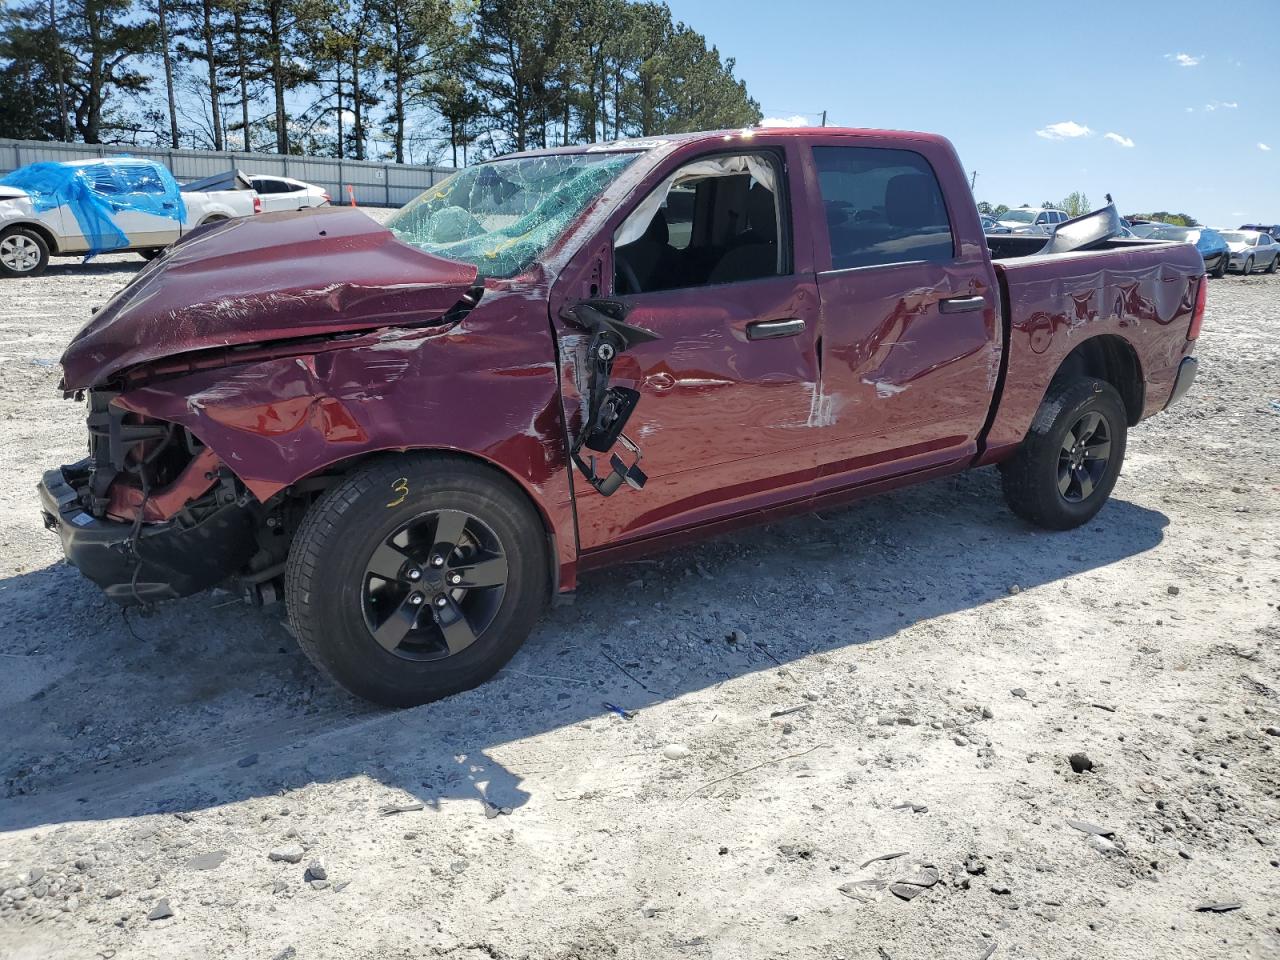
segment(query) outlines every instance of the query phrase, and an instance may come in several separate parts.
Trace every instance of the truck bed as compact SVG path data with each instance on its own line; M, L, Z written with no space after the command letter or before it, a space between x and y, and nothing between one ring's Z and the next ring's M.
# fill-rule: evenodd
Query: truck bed
M1195 345L1186 339L1204 269L1202 259L1193 245L1121 239L1106 241L1100 249L1053 255L1025 253L1027 246L1043 245L1043 237L991 236L994 264L1000 288L1006 347L1000 378L1002 385L987 438L985 460L992 463L1020 443L1052 379L1070 353L1090 338L1106 337L1094 347L1105 348L1116 361L1137 365L1135 396L1127 398L1132 424L1163 409L1169 402L1178 365Z

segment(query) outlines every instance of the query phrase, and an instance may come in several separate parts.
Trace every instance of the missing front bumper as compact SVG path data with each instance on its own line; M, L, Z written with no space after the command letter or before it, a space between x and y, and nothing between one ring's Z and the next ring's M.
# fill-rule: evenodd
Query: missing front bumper
M95 517L84 509L78 487L87 484L90 471L89 460L45 472L38 486L45 526L59 534L66 559L115 601L125 605L144 604L190 595L226 580L241 569L255 549L255 520L252 512L236 503L224 504L194 523L186 524L176 519L159 523L133 524Z

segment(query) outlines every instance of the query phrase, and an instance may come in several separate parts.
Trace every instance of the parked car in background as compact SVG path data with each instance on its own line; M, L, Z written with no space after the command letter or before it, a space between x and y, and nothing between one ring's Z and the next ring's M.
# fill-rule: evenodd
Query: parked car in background
M341 205L229 222L172 245L92 317L61 356L63 394L88 404L87 458L43 474L43 521L60 536L67 558L121 604L153 603L231 581L259 601L284 596L301 647L326 674L356 694L387 705L417 704L473 687L495 674L519 648L552 594L574 590L579 573L704 536L980 466L1001 464L1005 497L1018 517L1057 531L1088 524L1108 499L1123 463L1127 430L1177 401L1191 386L1207 288L1202 260L1188 244L1121 241L1114 206L1060 225L1053 237L983 235L966 172L945 138L916 133L817 128L677 135L529 152L470 166L431 188L383 224Z
M1065 212L1048 208L1021 207L1009 210L999 215L996 222L1015 234L1036 234L1047 235L1052 234L1057 225L1070 219Z
M190 230L202 225L255 214L260 208L256 193L249 191L220 191L205 193L183 193L167 168L153 161L130 158L108 158L60 163L46 162L26 166L0 179L0 277L38 276L46 267L50 256L93 255L109 251L134 250L149 258Z
M1212 277L1219 278L1225 276L1229 264L1230 251L1227 241L1218 231L1207 227L1186 227L1162 223L1149 222L1132 225L1131 233L1138 238L1179 242L1186 242L1194 244L1204 260L1206 270Z
M274 212L284 210L296 210L324 205L330 203L331 197L323 188L287 177L251 174L248 178L250 186L261 198L263 212Z
M1246 230L1223 231L1222 235L1230 247L1229 266L1245 275L1251 274L1256 270L1272 273L1276 272L1278 259L1280 259L1280 245L1269 234Z
M995 216L987 214L980 214L984 234L1007 234L1011 232L1010 228L999 223Z
M1275 241L1280 242L1280 224L1262 225L1264 224L1246 224L1237 228L1242 231L1253 231L1268 234Z

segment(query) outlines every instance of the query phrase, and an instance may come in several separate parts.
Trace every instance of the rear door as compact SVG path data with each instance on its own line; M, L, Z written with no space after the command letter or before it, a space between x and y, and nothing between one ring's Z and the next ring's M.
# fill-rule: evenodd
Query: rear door
M944 141L837 137L813 147L811 156L826 226L820 233L818 286L822 315L822 384L835 428L823 450L822 484L825 488L949 462L972 455L989 409L1001 357L996 278L956 155Z
M115 161L90 165L89 170L94 191L106 201L111 211L111 221L125 234L130 248L163 247L179 238L180 226L176 202L167 196L166 183L154 164L144 161Z

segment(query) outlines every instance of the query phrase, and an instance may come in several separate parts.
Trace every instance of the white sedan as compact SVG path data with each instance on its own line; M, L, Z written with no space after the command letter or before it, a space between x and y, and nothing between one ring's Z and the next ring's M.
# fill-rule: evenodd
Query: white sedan
M323 188L287 177L251 174L247 177L252 188L261 198L263 212L273 212L287 210L295 210L324 205L330 203L331 197Z

